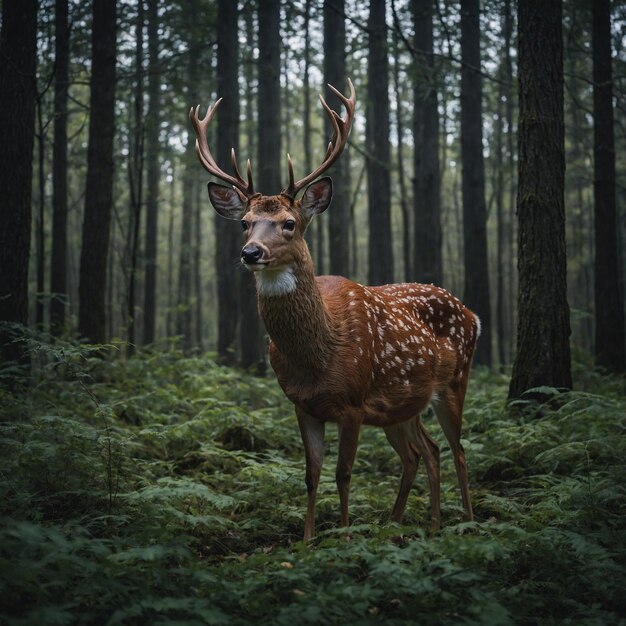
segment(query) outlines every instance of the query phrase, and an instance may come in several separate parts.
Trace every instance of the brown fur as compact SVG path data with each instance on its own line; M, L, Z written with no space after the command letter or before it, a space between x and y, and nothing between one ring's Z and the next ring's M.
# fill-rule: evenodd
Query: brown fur
M336 422L340 429L337 481L341 503L341 523L348 525L348 494L352 464L355 457L361 424L381 426L403 462L403 475L392 518L401 521L420 455L425 459L431 495L432 527L439 527L439 451L436 443L428 436L418 416L432 403L453 452L464 505L469 519L472 514L464 452L460 442L462 410L472 357L479 332L478 318L447 291L434 286L412 283L367 287L338 276L314 277L313 264L303 235L313 214L324 210L330 201L330 181L323 179L309 186L300 202L285 196L252 196L241 209L246 227L246 244L263 252L261 258L247 266L256 273L259 287L267 276L287 276L286 289L277 293L258 288L258 309L271 340L270 360L282 389L295 406L306 452L308 497L305 540L314 536L315 499L324 450L323 438L325 422ZM220 190L220 199L231 215L234 203L232 197Z

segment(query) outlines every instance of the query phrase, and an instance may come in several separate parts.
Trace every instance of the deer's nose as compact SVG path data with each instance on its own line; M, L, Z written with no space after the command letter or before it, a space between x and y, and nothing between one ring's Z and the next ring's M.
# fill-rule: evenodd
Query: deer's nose
M262 250L258 245L254 244L248 244L244 246L241 252L241 257L244 263L249 264L253 264L259 261L263 254Z

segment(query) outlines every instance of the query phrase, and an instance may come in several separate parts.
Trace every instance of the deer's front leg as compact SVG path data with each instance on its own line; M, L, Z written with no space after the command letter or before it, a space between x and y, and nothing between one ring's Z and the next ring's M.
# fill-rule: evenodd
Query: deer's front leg
M316 497L324 454L324 435L325 429L324 422L316 419L304 411L296 407L297 418L305 451L306 465L305 481L307 488L307 511L305 520L304 541L311 540L315 534L315 509Z
M339 446L336 470L336 481L340 500L341 524L346 527L349 525L349 515L348 511L349 491L353 465L357 451L361 421L360 417L344 420L339 426Z

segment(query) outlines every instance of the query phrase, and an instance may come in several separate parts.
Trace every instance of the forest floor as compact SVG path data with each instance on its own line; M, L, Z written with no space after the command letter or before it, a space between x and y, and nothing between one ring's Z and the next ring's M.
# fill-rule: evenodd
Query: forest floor
M87 348L32 340L35 370L29 391L18 397L0 394L0 624L148 624L152 625L249 624L626 624L626 380L597 373L581 357L575 367L576 392L561 393L545 387L510 409L505 408L508 376L478 370L472 375L465 413L464 435L476 521L465 523L452 460L435 419L427 414L425 424L442 448L442 531L428 533L428 496L423 466L412 491L403 527L388 521L399 481L400 463L379 428L363 430L352 482L350 540L338 525L338 498L334 483L335 429L331 429L318 502L318 537L310 544L301 542L305 509L304 458L294 413L272 377L262 380L216 364L208 357L186 358L173 347L125 359L99 359Z

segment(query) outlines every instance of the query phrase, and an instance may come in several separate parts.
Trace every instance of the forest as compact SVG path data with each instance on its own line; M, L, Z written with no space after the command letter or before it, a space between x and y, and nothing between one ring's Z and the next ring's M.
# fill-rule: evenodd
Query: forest
M624 286L626 271L626 3L619 0L305 0L5 0L0 3L0 609L0 624L626 624L626 348ZM302 389L311 384L317 403L352 415L353 404L328 391L367 377L364 394L378 387L379 357L338 338L328 357L312 296L293 336L295 357L274 333L298 319L286 309L273 319L259 272L249 272L255 203L278 199L297 212L282 226L281 239L310 252L315 274L347 277L364 302L339 307L337 293L322 305L330 330L354 335L351 306L363 304L370 335L384 337L383 323L369 327L374 308L407 283L420 283L428 293L451 293L479 317L477 342L452 326L445 348L469 346L460 392L435 369L410 384L433 385L415 423L423 448L406 434L418 471L416 481L389 430L332 418L316 450ZM438 409L455 388L464 419L455 439ZM441 528L430 522L435 513L432 448L441 450ZM315 290L296 272L280 289ZM332 178L332 203L316 207L329 182ZM311 477L318 451L326 460L317 479ZM398 371L415 366L398 348ZM405 483L408 496L404 518L399 503ZM465 470L472 506L462 489Z

